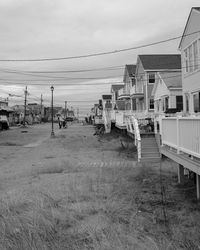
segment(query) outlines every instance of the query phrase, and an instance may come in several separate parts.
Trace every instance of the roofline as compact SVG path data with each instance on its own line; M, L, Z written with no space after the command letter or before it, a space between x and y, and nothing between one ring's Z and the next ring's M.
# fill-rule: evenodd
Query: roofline
M196 7L192 7L190 11L189 15L187 19L185 27L180 41L178 48L180 50L181 45L184 37L186 37L184 35L186 31L187 26L192 12L193 10L200 14L200 12L199 11L194 8Z
M169 89L178 90L182 90L182 87L168 87Z
M171 71L177 72L175 71L180 71L181 73L181 68L177 69L152 69L154 70L150 69L144 69L144 71L155 72L159 72L164 71L164 72L168 71L172 72Z

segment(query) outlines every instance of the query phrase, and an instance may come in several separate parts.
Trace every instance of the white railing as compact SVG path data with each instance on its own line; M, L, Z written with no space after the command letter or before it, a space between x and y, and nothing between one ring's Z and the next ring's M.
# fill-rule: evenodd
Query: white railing
M162 118L161 121L162 126L161 127L162 144L167 145L176 149L178 154L181 151L190 155L193 156L200 158L200 117L170 117L166 118Z
M137 119L142 119L151 118L153 119L154 118L154 114L153 112L151 113L152 112L141 111L127 110L125 111L124 111L126 115L131 115L135 117Z
M95 124L104 124L104 123L103 119L97 116L95 116L94 121Z
M125 111L116 111L116 125L120 126L121 127L126 126Z
M133 134L134 134L135 144L135 145L137 148L138 158L138 162L140 161L141 157L141 139L139 127L138 120L132 115L127 115L126 117L127 131L128 131Z
M116 121L116 110L111 110L110 113L111 117L111 121L114 122Z
M130 90L127 90L123 88L119 90L118 93L119 97L121 96L125 96L123 95L128 96L130 95Z
M130 95L136 94L136 85L135 85L131 87L130 91Z
M144 93L143 84L139 84L137 85L136 86L136 93Z
M111 116L110 118L111 114L110 116L110 110L106 109L104 110L103 111L103 116L105 131L106 133L110 133L111 129Z

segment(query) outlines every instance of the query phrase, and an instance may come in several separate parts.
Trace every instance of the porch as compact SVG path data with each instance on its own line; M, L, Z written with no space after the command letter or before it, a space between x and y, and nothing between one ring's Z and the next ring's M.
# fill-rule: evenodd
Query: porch
M181 117L165 117L161 119L161 128L160 132L162 140L162 144L160 150L161 153L179 164L178 173L178 178L180 184L183 179L184 168L188 169L196 174L197 199L200 199L200 117L191 116L187 117Z

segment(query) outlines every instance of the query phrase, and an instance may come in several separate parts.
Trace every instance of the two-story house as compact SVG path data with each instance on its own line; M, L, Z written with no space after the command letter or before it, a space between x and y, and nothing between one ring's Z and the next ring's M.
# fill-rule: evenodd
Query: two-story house
M136 67L136 84L131 91L131 95L132 99L135 99L134 103L136 111L142 112L145 114L154 112L154 97L152 91L155 84L157 84L159 78L158 75L159 73L170 72L181 72L181 56L178 54L151 54L149 55L138 55Z
M131 110L133 105L132 104L130 93L131 88L135 85L135 75L136 65L132 64L127 64L129 65L125 65L123 80L124 84L124 88L119 90L119 95L118 99L120 100L124 100L125 102L125 109L127 110Z
M184 107L184 111L190 114L196 113L200 112L200 6L192 8L187 21L184 32L181 39L179 47L181 54L183 65L183 72L182 76L183 80L183 91Z
M197 198L200 199L200 114L200 49L200 7L193 7L190 12L179 46L181 52L182 64L182 78L183 100L185 116L178 116L174 118L163 118L161 122L162 123L161 136L162 142L161 153L175 161L179 164L178 171L178 179L179 183L184 182L184 167L196 174L196 178Z
M118 96L119 90L124 88L124 84L113 84L112 86L111 84L111 88L112 102L112 107L115 108L116 108L116 101L118 100Z

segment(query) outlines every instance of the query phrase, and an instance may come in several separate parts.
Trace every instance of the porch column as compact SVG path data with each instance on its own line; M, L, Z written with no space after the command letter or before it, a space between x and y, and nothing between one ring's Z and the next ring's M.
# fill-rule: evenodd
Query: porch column
M178 182L179 184L183 184L184 182L184 167L180 164L179 163L178 170Z
M200 174L199 176L196 172L196 182L197 196L197 200L199 200L200 198Z

